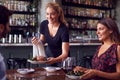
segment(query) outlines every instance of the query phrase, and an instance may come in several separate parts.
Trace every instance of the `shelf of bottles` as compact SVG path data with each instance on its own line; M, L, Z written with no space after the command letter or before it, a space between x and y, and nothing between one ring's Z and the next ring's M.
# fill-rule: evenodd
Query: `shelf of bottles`
M101 9L105 10L110 9L111 9L115 7L115 2L117 1L111 0L62 0L62 4L65 5L70 6L74 6L88 8Z
M81 20L85 19L86 21L87 24L88 23L95 22L97 21L92 21L93 20L100 20L102 18L108 17L112 17L111 13L111 9L115 8L114 7L113 3L112 5L113 1L112 3L113 0L62 0L62 3L64 11L65 16L67 20L67 22L68 20L70 24L71 23L75 24L77 20L78 22L77 21L78 24L80 20L81 23L80 19L83 19ZM86 22L84 21L83 21L84 24ZM67 18L71 18L71 20L69 19ZM91 20L89 21L87 21L87 20ZM93 24L95 23L91 23ZM89 25L91 25L90 23Z
M83 43L90 42L88 41L95 42L93 41L98 42L99 42L98 39L97 34L96 36L96 31L84 30L75 31L77 30L71 30L69 31L70 33L69 41L72 42Z
M33 14L34 15L23 14L25 15L21 14L13 14L10 18L10 26L16 28L14 27L19 28L17 27L25 28L29 26L30 27L34 27L35 25L35 15Z
M96 27L98 20L92 20L82 19L76 18L78 19L74 18L67 18L68 25L69 27L70 41L71 42L77 42L75 41L79 42L79 41L81 42L85 42L84 38L85 39L89 39L88 40L94 39L95 41L97 38L96 31Z
M65 17L68 23L68 24L70 31L69 30L70 34L70 41L73 37L74 39L83 37L92 38L97 38L96 33L96 25L98 21L99 20L106 17L114 17L114 14L113 16L112 11L115 7L114 2L113 0L62 0L62 4L64 12Z
M69 27L70 30L96 30L96 25L98 21L99 20L90 20L82 19L76 18L78 19L74 18L67 18L67 20Z
M11 29L11 32L7 35L5 40L8 42L10 41L8 40L10 35L13 36L11 37L17 36L18 39L19 35L23 38L26 39L27 39L27 43L28 42L28 38L32 37L32 33L36 31L36 28L38 24L37 23L37 15L38 17L37 12L37 3L35 6L34 2L35 4L34 0L5 0L0 0L0 5L4 5L5 6L14 13L13 14L12 16L11 16L9 21ZM35 0L35 1L39 1L37 0ZM22 41L25 42L26 42L26 41ZM18 41L17 42L18 44Z
M7 7L8 7L8 9L12 10L14 14L10 17L10 25L12 28L16 28L17 27L18 29L19 25L21 29L21 27L24 28L29 27L27 26L34 27L35 25L35 8L31 8L29 7L31 3L31 1L25 0L21 1L23 0L6 0L2 2L4 3L3 4Z
M73 17L71 18L75 17L73 18L79 18L92 19L96 20L100 19L104 17L110 17L110 11L108 10L103 10L93 9L83 8L77 7L63 6L65 16L68 17Z

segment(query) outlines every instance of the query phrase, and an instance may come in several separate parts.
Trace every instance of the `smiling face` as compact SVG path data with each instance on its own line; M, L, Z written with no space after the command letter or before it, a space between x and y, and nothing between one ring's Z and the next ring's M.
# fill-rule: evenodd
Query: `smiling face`
M110 35L112 34L112 30L108 29L107 27L102 24L98 23L97 26L97 30L96 34L98 35L98 39L103 42L107 40L110 40Z
M53 23L58 22L58 15L56 11L52 8L48 7L46 10L46 17L48 21L50 24L55 24Z

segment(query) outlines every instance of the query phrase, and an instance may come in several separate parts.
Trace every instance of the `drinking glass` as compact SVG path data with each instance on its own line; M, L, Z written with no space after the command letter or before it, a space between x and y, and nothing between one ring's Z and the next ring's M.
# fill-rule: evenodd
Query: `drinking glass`
M38 32L35 33L34 31L32 34L32 37L36 37L38 40L40 37L40 33Z
M67 57L67 58L63 60L62 65L62 67L66 74L68 71L74 70L73 69L76 65L76 61L75 57Z

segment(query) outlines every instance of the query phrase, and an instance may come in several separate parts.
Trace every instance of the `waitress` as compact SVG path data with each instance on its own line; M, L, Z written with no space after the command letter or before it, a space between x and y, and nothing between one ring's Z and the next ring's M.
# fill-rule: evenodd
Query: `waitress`
M46 62L52 66L60 66L60 62L64 59L68 57L69 49L69 33L68 28L66 24L66 22L64 18L63 10L62 9L58 4L54 2L51 2L47 4L46 7L46 16L47 20L45 20L42 22L41 22L40 26L40 40L36 39L38 38L34 37L32 39L32 43L36 45L40 43L38 42L41 40L43 44L47 43L46 52L46 54L47 58L48 62Z

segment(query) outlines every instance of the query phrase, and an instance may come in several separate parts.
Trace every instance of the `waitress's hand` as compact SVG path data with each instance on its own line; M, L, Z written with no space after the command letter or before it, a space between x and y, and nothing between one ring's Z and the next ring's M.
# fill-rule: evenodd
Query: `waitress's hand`
M56 59L53 57L49 57L48 59L47 57L47 62L48 64L52 64L56 62Z
M93 69L89 69L84 72L86 73L82 75L81 78L82 79L89 79L96 76L97 74L97 70Z
M31 40L32 44L37 45L38 45L40 40L35 37L34 36Z
M37 61L46 61L46 58L43 56L38 56L36 57Z

